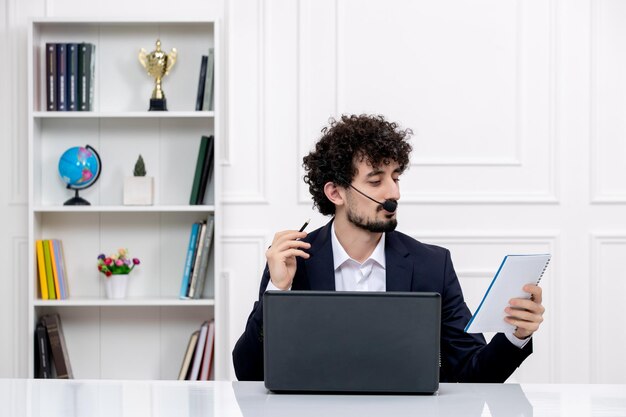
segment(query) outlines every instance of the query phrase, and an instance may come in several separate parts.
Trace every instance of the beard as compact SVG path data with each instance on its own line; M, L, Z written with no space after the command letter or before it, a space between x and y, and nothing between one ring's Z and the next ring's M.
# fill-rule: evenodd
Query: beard
M356 226L360 228L368 231L374 233L384 233L394 231L397 226L397 219L395 219L393 214L387 214L387 220L367 220L357 214L353 211L351 207L348 207L347 213L347 217L350 222ZM379 206L377 211L381 211L383 207Z

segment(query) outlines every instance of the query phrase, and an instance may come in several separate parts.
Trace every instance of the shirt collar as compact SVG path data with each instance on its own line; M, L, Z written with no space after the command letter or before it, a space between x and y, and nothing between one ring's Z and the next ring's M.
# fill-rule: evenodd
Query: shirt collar
M348 260L352 260L358 263L357 261L352 259L347 253L336 236L335 226L334 221L331 226L331 239L334 264L334 270L336 270ZM370 256L363 264L367 262L371 259L380 265L384 269L386 268L385 255L385 233L383 233L376 247Z

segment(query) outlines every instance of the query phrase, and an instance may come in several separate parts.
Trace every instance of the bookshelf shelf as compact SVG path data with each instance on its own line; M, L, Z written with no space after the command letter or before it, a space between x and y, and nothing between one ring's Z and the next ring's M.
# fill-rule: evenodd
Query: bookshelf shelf
M221 323L226 307L222 301L228 294L219 279L221 264L221 164L216 162L222 136L221 71L221 44L219 21L187 19L154 20L130 19L86 19L53 17L32 20L28 36L28 116L29 206L28 319L27 338L32 339L40 316L57 313L61 319L74 376L78 379L176 379L191 335L206 320L216 321L214 369L216 379L224 379L230 370L226 326ZM47 111L46 44L74 44L83 42L94 45L92 111ZM74 193L66 188L58 173L59 159L68 148L88 145L97 150L102 161L101 172L97 182L79 193L91 206L63 206ZM200 299L180 299L179 294L185 268L192 224L214 218L212 245L203 258L202 271L207 270ZM63 300L42 300L36 241L58 239L61 243L70 297ZM131 274L126 298L119 300L105 299L105 280L97 269L97 256L114 254L120 247L128 249L131 257L139 258L141 263ZM147 111L154 81L140 64L138 54L141 48L152 51L158 38L165 53L177 48L177 62L163 81L168 111ZM142 155L148 176L154 178L154 205L144 206L123 205L123 186L126 177L132 175L138 155ZM203 205L189 205L201 139L214 135L213 174L205 188ZM201 58L214 49L214 111L195 111ZM28 354L28 377L35 377L36 344L30 343Z
M36 206L32 208L35 213L184 213L215 213L215 205L201 205L179 206L134 206L112 205L110 206Z
M34 119L121 119L125 118L136 119L184 119L188 118L199 119L211 119L215 117L215 112L211 111L174 111L170 112L166 111L157 112L141 111L115 112L97 112L93 111L89 112L46 112L38 111L33 113Z
M113 300L95 297L76 297L65 300L35 300L34 305L38 307L110 307L123 306L128 307L137 306L180 307L206 307L215 305L215 299L183 300L171 297L151 298L134 298L130 297L125 299L117 300Z

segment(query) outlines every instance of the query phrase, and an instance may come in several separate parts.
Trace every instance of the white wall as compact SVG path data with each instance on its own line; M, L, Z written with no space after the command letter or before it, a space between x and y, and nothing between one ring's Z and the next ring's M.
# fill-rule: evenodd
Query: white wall
M148 2L53 0L7 0L0 21L8 53L0 70L0 131L4 185L0 205L3 236L0 251L6 274L0 275L0 334L12 336L0 345L0 376L20 376L26 374L20 329L24 325L26 237L26 121L25 39L27 16L187 16L220 17L225 20L227 59L227 135L223 144L224 256L225 274L220 278L228 281L229 344L235 344L256 296L266 248L276 230L298 227L308 216L314 218L310 230L327 221L313 212L299 165L330 116L353 112L381 113L415 131L412 165L402 180L398 229L419 239L449 247L470 307L474 309L504 254L552 251L553 260L544 281L546 321L535 339L535 352L512 379L523 382L626 382L626 362L620 359L626 348L626 332L621 324L626 296L626 282L621 263L626 246L626 223L622 214L626 200L625 158L626 72L626 4L617 0L462 0L426 1L398 0L259 0Z

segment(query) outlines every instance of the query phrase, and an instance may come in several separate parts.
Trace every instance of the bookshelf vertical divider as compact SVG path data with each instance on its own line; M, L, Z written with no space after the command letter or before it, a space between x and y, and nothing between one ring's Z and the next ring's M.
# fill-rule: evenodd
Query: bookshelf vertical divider
M33 341L37 321L44 314L60 314L74 377L82 379L176 379L191 335L206 320L216 320L215 357L215 379L223 379L227 373L228 356L222 350L224 329L220 315L221 226L221 165L217 163L221 138L221 43L219 22L212 20L165 20L122 19L118 20L44 18L31 21L28 39L28 131L29 189L28 220L29 229L28 302L29 377L35 377L36 352ZM82 43L95 44L95 62L93 107L92 111L46 111L45 43ZM192 223L205 220L213 215L215 228L204 290L200 299L180 300L179 294ZM79 194L92 204L88 206L63 206L74 193L66 188L58 173L58 160L67 148L90 145L98 151L102 161L101 175L96 183ZM63 246L70 297L64 300L43 300L40 292L35 244L38 239L60 239ZM130 275L127 299L109 300L105 298L104 277L95 267L99 253L111 254L123 247L142 262ZM165 53L177 48L177 61L163 81L168 111L147 111L154 81L141 66L138 57L140 48L152 51L158 38ZM139 154L143 156L148 176L155 177L154 204L147 206L124 206L123 201L123 178L131 175ZM213 174L207 186L204 205L189 205L201 135L215 135ZM211 111L195 111L201 58L210 48L215 51L214 105Z

